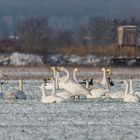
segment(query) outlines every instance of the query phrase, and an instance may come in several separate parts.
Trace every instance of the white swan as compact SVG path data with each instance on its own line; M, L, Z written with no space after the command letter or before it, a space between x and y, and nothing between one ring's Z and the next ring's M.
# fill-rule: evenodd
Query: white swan
M105 85L106 83L106 69L104 67L100 70L103 72L103 78L101 82L102 85Z
M130 94L135 94L139 96L140 98L140 89L135 88L137 89L133 89L133 79L132 81L133 78L131 76L129 83L130 83L129 87L130 85Z
M64 99L58 96L55 96L55 87L54 87L52 92L51 95L46 95L46 89L45 90L46 82L45 81L43 81L43 84L40 87L42 91L42 97L41 97L41 101L42 103L60 103L60 102L64 102ZM54 84L54 83L53 83ZM54 86L55 86L55 85Z
M66 77L61 79L61 76L60 78L60 82L61 82L64 89L69 92L74 96L79 95L86 95L90 94L88 90L83 86L80 84L75 82L74 80L70 79L70 74L68 70L63 67L62 68L61 66L60 71L64 71L66 73Z
M55 89L56 86L54 86L53 93L55 94L52 94L63 99L66 101L68 100L71 101L74 99L74 96L69 92L64 89ZM54 82L54 78L52 78L52 79L54 83L55 84L57 83Z
M106 93L106 97L114 99L122 99L124 96L124 92L122 91L116 90L118 91L111 91L110 88L110 81L108 81L109 79L106 81L107 92Z
M53 72L53 76L55 79L55 84L56 82L55 86L57 86L54 88L58 89L59 88L58 85L58 81L57 72L57 68L55 67L51 67L51 69ZM48 80L46 80L46 84L45 89L52 90L54 86L52 82L48 82Z
M76 76L76 72L79 72L79 69L77 68L75 68L73 72L73 78L75 82L79 83L79 82Z
M129 85L127 80L124 80L124 84L126 85L126 89L123 100L125 101L123 102L139 102L140 100L138 96L133 94L128 94L129 90Z
M87 95L87 98L90 99L94 99L101 98L106 96L107 89L105 88L100 88L94 87L94 88L90 90L90 94L92 95Z
M101 83L103 86L106 85L106 79L108 74L108 76L113 72L109 69L106 70L104 67L100 70L103 72L103 78L101 82Z
M17 99L26 99L27 97L28 96L24 93L23 88L23 81L21 80L19 80L19 88L15 93L16 100Z

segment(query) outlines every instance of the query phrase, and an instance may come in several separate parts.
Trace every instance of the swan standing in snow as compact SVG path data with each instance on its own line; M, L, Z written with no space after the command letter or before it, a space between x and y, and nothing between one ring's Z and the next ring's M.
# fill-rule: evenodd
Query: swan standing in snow
M89 92L85 87L71 79L70 78L70 74L68 70L66 68L62 67L61 66L60 71L64 71L66 74L65 78L62 78L62 80L60 76L60 80L62 84L64 89L69 92L74 96L79 95L85 95L85 96L91 93L89 93Z
M19 88L15 93L16 100L17 99L26 99L27 97L28 96L24 93L23 88L23 80L19 80Z
M124 84L126 85L126 89L123 100L125 101L123 102L139 102L140 100L138 96L133 94L129 94L129 85L127 80L124 80Z

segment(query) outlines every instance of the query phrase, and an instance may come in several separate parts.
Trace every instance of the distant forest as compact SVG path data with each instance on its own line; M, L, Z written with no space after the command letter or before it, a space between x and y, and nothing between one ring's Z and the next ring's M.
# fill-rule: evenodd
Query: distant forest
M109 19L101 17L92 17L87 20L84 24L79 24L77 28L78 29L68 28L58 28L51 25L48 18L44 17L37 16L35 17L29 17L25 19L22 19L16 22L13 32L12 36L7 35L5 32L6 28L4 28L4 24L0 23L0 52L2 53L21 52L39 54L44 55L52 53L63 53L81 55L94 54L107 56L105 55L114 56L119 56L119 53L117 43L117 27L120 25L135 25L139 27L140 27L140 19L139 19L135 17L124 19ZM140 56L140 51L139 47L136 52L135 50L126 47L125 51L125 55L131 56L132 55Z

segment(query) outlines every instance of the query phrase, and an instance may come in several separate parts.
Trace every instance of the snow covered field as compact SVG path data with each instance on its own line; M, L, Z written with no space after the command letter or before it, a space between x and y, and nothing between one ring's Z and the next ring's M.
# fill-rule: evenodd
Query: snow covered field
M16 68L15 69L11 68L12 69L1 68L1 71L9 75L10 79L28 78L31 80L24 80L24 90L27 95L27 101L6 101L0 100L0 139L7 140L21 140L19 139L28 140L32 139L51 140L63 140L67 139L74 140L86 140L90 139L101 140L113 140L111 139L120 140L125 140L140 139L140 103L124 103L120 100L108 100L110 99L102 100L86 100L86 99L78 101L58 104L45 105L40 102L41 94L39 87L41 80L36 80L41 78L44 76L48 76L52 74L48 69L44 68L40 69ZM136 69L114 69L115 75L111 76L117 79L115 83L119 89L123 90L124 88L120 83L120 79L129 78L129 75L137 75L137 80L134 81L134 87L140 87L140 80L138 76L140 76L140 69ZM14 91L18 86L18 80L5 80L4 91ZM81 74L78 74L79 77L83 77L86 75L91 76L93 68L86 69L81 69ZM97 71L100 69L94 69L96 77L102 78L102 73ZM126 76L121 77L122 72ZM83 72L86 70L88 72Z

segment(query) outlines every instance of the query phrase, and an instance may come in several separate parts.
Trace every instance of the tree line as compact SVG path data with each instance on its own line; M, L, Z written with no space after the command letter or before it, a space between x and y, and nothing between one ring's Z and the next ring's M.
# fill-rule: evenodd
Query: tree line
M60 29L54 28L49 24L49 20L47 18L41 17L31 17L17 22L15 28L14 35L12 39L9 37L3 37L1 32L0 45L0 52L5 53L15 52L15 51L19 52L32 53L44 55L52 53L64 53L73 54L84 55L89 54L106 55L119 55L119 53L117 54L117 27L120 25L135 25L139 27L140 27L140 19L138 19L134 17L127 19L108 19L101 17L93 17L89 18L87 22L83 25L79 25L79 28L75 30L71 29ZM131 54L131 50L126 50L127 54ZM138 50L136 55L140 55L140 51Z

